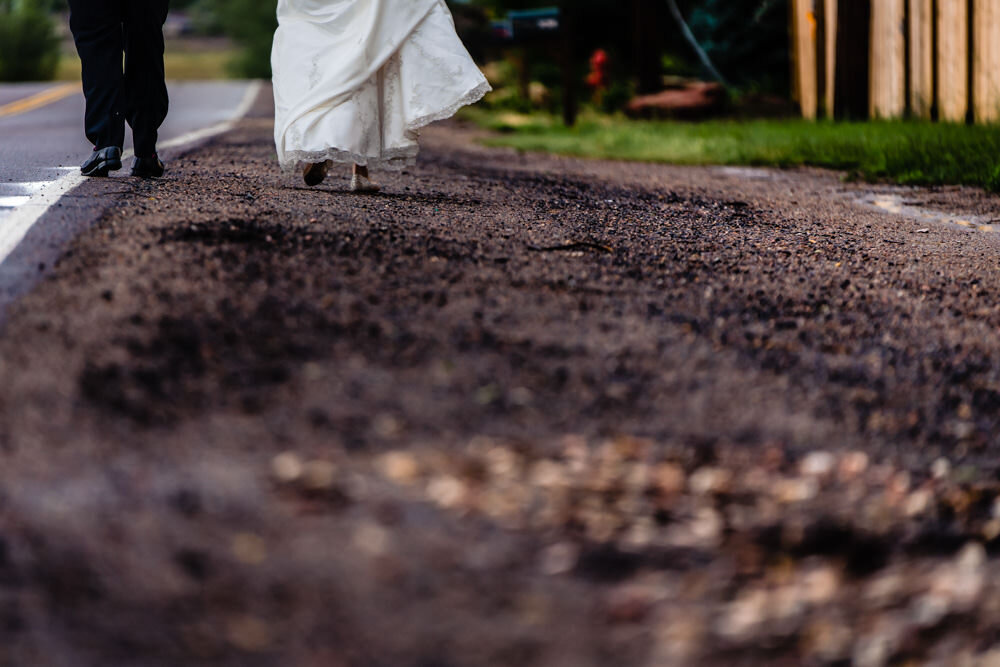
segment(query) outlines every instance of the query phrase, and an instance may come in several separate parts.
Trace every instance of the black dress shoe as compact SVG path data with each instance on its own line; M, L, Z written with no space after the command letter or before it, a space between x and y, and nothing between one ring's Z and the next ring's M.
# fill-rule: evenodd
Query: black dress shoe
M158 157L155 152L151 157L145 158L137 156L134 161L131 172L132 176L144 178L157 178L162 176L165 171L165 165Z
M95 149L91 156L81 167L81 171L84 176L99 177L104 177L108 176L109 172L118 170L122 168L121 155L121 149L113 146L103 148Z

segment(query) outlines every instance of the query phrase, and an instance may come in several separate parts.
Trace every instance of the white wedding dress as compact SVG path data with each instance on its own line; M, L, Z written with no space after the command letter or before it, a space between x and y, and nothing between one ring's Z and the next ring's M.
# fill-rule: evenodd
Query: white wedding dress
M318 163L328 160L380 168L400 168L414 163L418 150L418 128L451 116L462 106L476 102L491 88L456 34L453 18L443 0L278 0L279 25L272 49L273 84L276 112L275 139L280 166L289 171L301 163Z

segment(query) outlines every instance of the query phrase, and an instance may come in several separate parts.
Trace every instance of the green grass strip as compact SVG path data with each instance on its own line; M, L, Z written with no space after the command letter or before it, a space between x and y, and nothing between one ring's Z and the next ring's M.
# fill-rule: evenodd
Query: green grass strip
M540 114L529 115L473 109L465 115L482 126L499 132L484 141L487 145L576 156L693 165L815 166L847 171L851 176L869 180L923 185L956 184L980 186L992 191L1000 191L1000 127L903 121L893 122L837 123L794 120L712 121L697 123L629 120L623 117L603 117L587 113L574 128L565 128L552 116Z

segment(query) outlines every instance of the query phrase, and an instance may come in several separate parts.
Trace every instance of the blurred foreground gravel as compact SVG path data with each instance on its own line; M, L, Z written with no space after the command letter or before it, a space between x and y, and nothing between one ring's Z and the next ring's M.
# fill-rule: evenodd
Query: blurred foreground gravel
M164 180L88 182L83 193L107 199L109 212L9 316L0 351L0 665L582 666L587 665L1000 665L1000 321L998 243L993 232L925 225L854 203L872 190L823 172L677 168L545 158L477 148L471 129L452 124L428 130L420 166L403 174L379 174L382 195L352 196L342 173L312 190L276 172L266 103L236 130L174 163ZM876 188L925 206L989 217L996 200L973 190Z

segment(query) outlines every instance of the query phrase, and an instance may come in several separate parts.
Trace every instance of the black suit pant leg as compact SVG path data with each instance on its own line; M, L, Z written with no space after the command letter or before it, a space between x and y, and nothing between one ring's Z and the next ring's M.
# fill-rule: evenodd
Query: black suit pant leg
M136 156L151 157L156 150L158 130L167 116L169 101L164 76L164 50L163 27L168 11L168 0L126 0L124 7L124 112L129 125L132 129Z
M86 101L85 124L86 137L97 147L123 146L125 125L123 89L124 78L122 61L124 50L124 39L121 15L122 3L131 0L69 0L70 10L70 26L82 65L82 80Z

